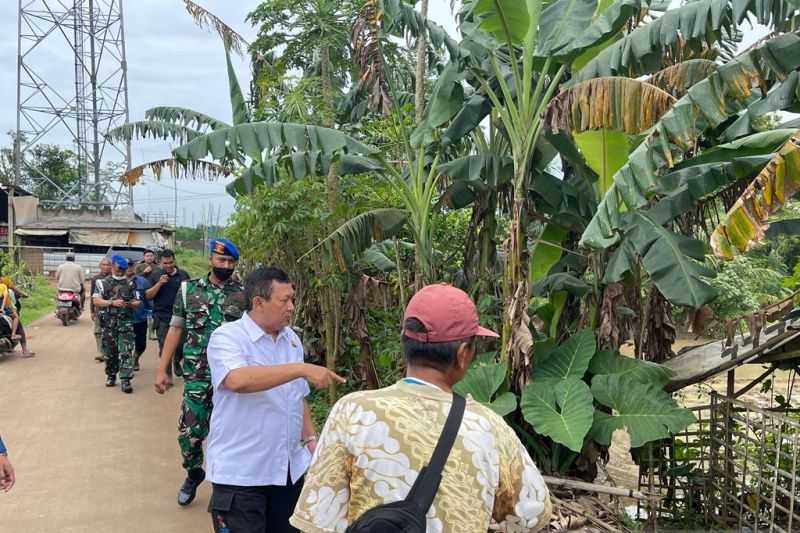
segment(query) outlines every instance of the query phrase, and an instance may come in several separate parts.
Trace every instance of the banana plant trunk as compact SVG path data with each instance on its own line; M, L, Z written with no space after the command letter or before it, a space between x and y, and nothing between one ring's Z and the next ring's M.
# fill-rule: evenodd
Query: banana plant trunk
M527 313L529 299L528 295L527 270L524 263L526 246L526 230L527 220L524 193L520 187L516 187L513 205L512 218L507 245L506 273L504 287L505 310L502 331L502 351L501 356L509 361L512 386L519 391L525 385L531 364L531 355L533 340L530 328L530 319ZM517 184L525 182L520 180L514 180Z

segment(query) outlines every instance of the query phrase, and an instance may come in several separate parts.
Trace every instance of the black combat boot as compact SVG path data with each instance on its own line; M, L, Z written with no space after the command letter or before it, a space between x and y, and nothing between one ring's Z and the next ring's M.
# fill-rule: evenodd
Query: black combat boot
M106 384L105 382L106 387L114 387L116 384L116 377L114 376L107 376Z
M205 472L201 469L197 469L190 471L182 486L179 491L178 498L178 504L181 506L187 506L194 500L198 486L202 483L205 477Z
M133 392L133 389L131 383L129 379L122 379L121 382L121 388L122 392L128 394Z

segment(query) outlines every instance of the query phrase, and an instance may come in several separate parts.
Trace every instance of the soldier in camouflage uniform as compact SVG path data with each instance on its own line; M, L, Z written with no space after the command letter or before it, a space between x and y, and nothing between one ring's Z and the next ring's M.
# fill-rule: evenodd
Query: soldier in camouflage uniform
M238 320L247 308L242 285L232 277L239 254L234 244L224 239L212 239L209 243L211 273L206 277L183 282L175 301L172 320L164 344L155 386L158 393L163 393L171 384L167 373L172 357L185 330L185 340L183 344L183 372L184 384L183 399L179 421L179 433L178 440L187 476L178 494L178 504L184 506L193 501L198 486L204 479L202 443L208 435L212 404L212 388L206 350L211 335L223 322Z
M93 295L94 308L105 309L105 315L102 325L102 347L105 358L107 380L106 387L114 387L118 373L123 393L132 393L131 379L133 378L134 352L133 310L142 304L137 297L135 283L125 275L128 265L126 258L119 256L112 256L112 276L97 281Z

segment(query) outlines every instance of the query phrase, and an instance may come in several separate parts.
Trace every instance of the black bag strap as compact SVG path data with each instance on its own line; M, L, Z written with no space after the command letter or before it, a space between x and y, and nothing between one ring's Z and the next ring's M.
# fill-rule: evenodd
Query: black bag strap
M440 484L443 470L458 433L464 414L466 402L465 398L454 392L452 404L443 429L428 465L422 468L406 499L415 503L426 513L432 504Z

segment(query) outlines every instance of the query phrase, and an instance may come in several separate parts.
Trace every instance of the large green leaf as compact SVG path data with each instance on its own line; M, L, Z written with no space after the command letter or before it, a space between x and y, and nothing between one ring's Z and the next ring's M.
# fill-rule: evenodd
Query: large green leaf
M553 57L563 61L574 58L584 50L603 42L616 35L628 21L641 12L642 0L614 0L606 7L604 2L597 2L597 0L556 0L543 11L541 17L539 38L536 54L541 57Z
M582 237L581 244L599 248L609 247L619 240L618 231L621 227L621 211L638 209L648 204L663 170L675 165L686 151L695 146L695 142L706 129L715 127L742 110L750 103L755 87L777 77L788 75L791 70L800 66L800 36L787 34L769 40L761 47L751 51L722 66L707 79L693 86L659 121L648 136L631 154L628 161L614 176L614 183L598 206L597 211Z
M567 235L567 231L563 228L555 224L550 223L546 226L534 243L530 256L529 267L529 283L532 285L540 281L548 274L550 270L558 261L562 254L562 244Z
M243 153L255 161L260 161L265 153L270 153L275 150L318 151L327 154L342 152L369 155L376 150L361 143L341 131L316 126L287 123L253 122L211 132L200 136L172 151L176 158L184 160L193 159L201 159L209 155L216 159L224 158L227 149Z
M661 365L654 363L623 356L616 352L610 351L599 351L593 358L589 367L589 372L595 376L612 374L624 377L628 377L637 382L662 387L670 381L672 374L671 370Z
M471 394L472 398L495 411L499 416L505 416L512 412L516 409L516 398L513 393L508 392L495 396L505 380L507 369L507 365L500 363L491 363L487 364L474 364L468 371L464 377L453 389L461 395Z
M588 386L582 379L573 377L559 381L548 379L534 380L525 387L522 394L521 407L524 418L539 433L546 436L576 452L581 452L584 439L592 426L594 409L592 394Z
M503 43L509 41L518 45L523 42L529 30L530 17L525 0L478 0L473 6L473 14L480 22L480 27Z
M695 417L689 410L677 406L674 400L657 385L649 385L638 382L630 376L612 374L594 376L591 391L595 400L613 410L612 415L597 409L594 413L594 422L591 429L591 436L601 445L610 445L613 433L619 429L626 429L631 439L631 446L635 448L650 442L668 437L684 429L695 421Z
M599 199L603 197L613 182L612 177L624 164L627 160L629 149L629 143L627 135L621 131L614 131L606 129L588 130L581 133L575 133L573 137L577 146L585 158L586 162L599 177L596 187Z
M711 235L711 246L717 256L729 259L737 252L745 252L756 242L763 239L771 215L778 210L800 190L800 130L796 135L789 139L779 151L740 196L733 205Z
M250 121L250 115L247 103L244 97L231 61L229 47L226 43L225 49L229 87L233 120L234 125L244 124Z
M630 242L642 260L644 267L661 293L673 304L698 308L714 299L717 295L716 290L706 282L705 278L714 277L714 272L703 264L705 257L705 245L701 242L669 231L644 213L637 212L630 215L630 222L626 229L626 241Z
M250 194L261 184L271 185L282 179L289 177L296 178L311 176L326 176L334 156L317 152L295 152L288 155L270 157L259 163L253 163L246 169L232 182L226 186L227 192L234 197L243 194ZM378 172L383 168L381 164L370 158L349 154L343 154L338 158L337 175L343 176L371 172Z
M754 132L753 121L775 111L790 111L795 112L800 111L800 72L796 71L789 74L788 78L773 87L765 97L750 105L734 123L723 132L723 138L732 140Z
M365 250L376 241L381 241L396 234L408 222L408 214L405 210L393 208L381 208L362 213L344 223L331 234L321 241L305 254L301 259L324 245L328 248L343 270Z
M197 130L207 128L212 130L216 130L230 127L230 124L218 120L212 117L194 110L180 107L159 106L145 110L145 119L174 123Z
M413 133L411 137L412 145L417 146L430 141L429 134L432 130L448 121L461 109L464 102L464 92L462 84L463 75L457 63L449 63L438 77L425 112L424 120Z
M623 38L602 51L584 67L573 75L573 83L597 77L616 75L634 77L662 70L665 58L686 57L702 51L720 40L734 35L737 24L750 13L759 23L783 26L792 19L786 16L798 7L795 0L777 0L773 2L762 2L758 0L698 0L667 11L650 23L639 26Z
M184 125L160 120L144 120L124 124L110 130L107 134L107 138L112 141L130 141L136 139L144 139L169 140L181 143L186 143L204 134L202 132Z
M573 378L582 378L588 369L590 362L596 351L596 341L594 335L590 329L582 329L549 354L547 358L540 362L537 361L533 374L533 380L549 378L562 379Z

